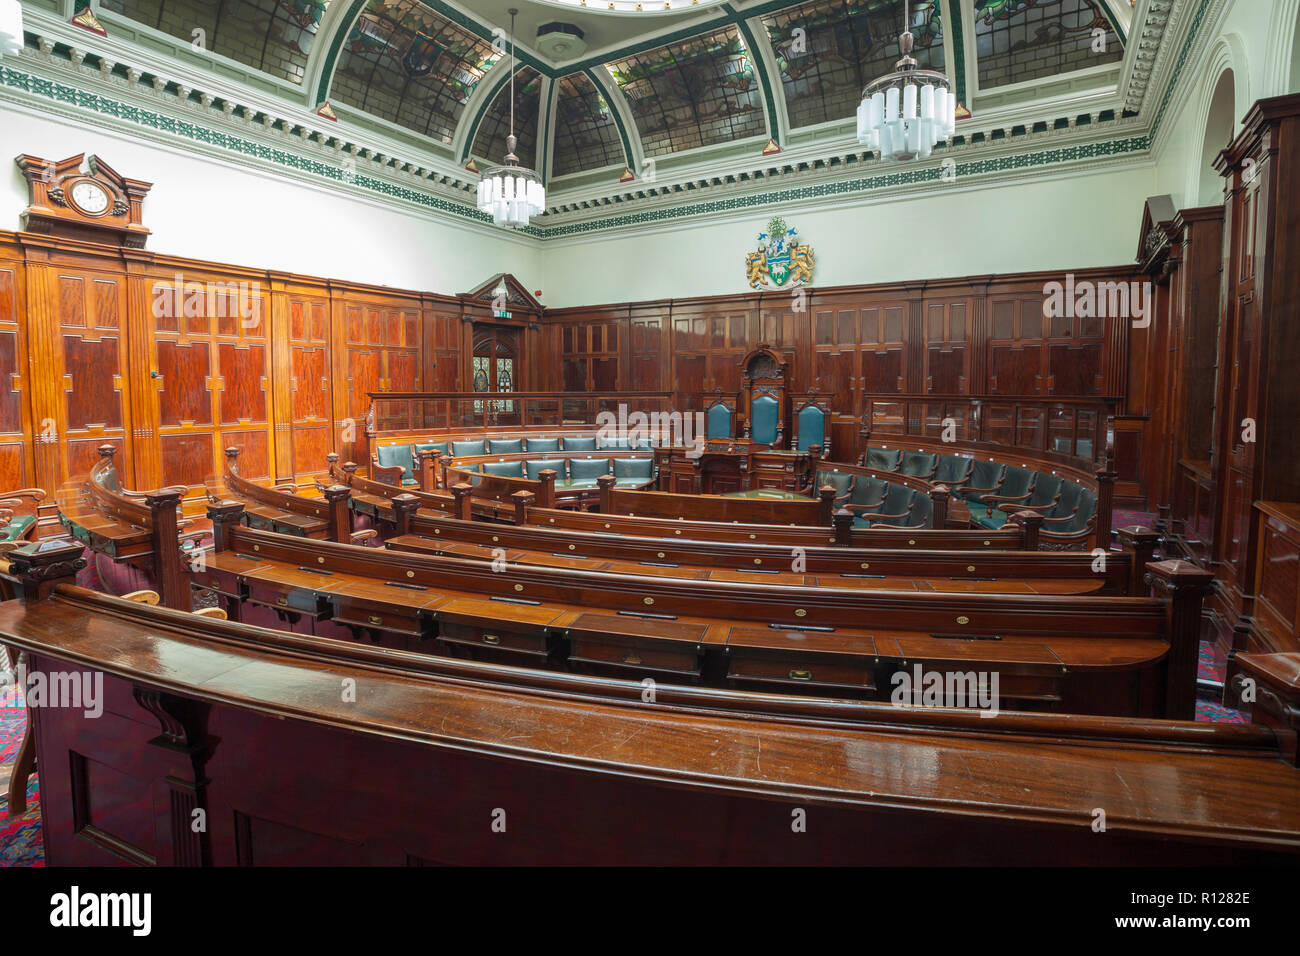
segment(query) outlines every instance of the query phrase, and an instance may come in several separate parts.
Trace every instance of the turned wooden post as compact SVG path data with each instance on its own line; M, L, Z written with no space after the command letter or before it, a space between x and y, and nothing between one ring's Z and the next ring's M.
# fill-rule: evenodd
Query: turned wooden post
M436 463L439 453L432 449L418 451L416 457L417 465L416 474L419 488L423 491L429 492L437 489Z
M1116 534L1123 551L1131 553L1132 559L1132 567L1128 591L1129 595L1138 596L1150 593L1145 583L1146 567L1152 560L1154 552L1161 539L1160 535L1154 530L1139 526L1128 526L1117 530Z
M1162 716L1169 719L1194 720L1195 713L1202 602L1213 582L1215 576L1190 563L1176 560L1167 560L1147 564L1145 580L1151 584L1155 596L1165 602L1166 635L1170 648L1166 663L1165 709Z
M337 469L339 458L339 454L332 452L326 455L327 465L327 473L333 478L341 480L340 475Z
M345 483L351 486L354 477L359 467L354 461L346 461L342 467L344 473L346 477Z
M834 531L835 544L847 546L851 544L854 513L844 507L834 512L832 519Z
M144 503L150 509L151 541L154 568L161 602L164 606L188 612L193 609L187 573L189 569L183 564L179 538L179 507L183 492L178 489L161 489L145 495Z
M472 520L471 498L472 486L464 481L453 485L450 489L454 498L453 515L461 520L468 521Z
M392 507L394 516L395 536L401 536L411 533L411 520L419 506L419 500L415 495L408 493L402 493L392 498Z
M336 484L325 489L323 495L328 505L328 533L331 541L343 543L351 542L351 514L349 506L350 490L346 485Z
M859 432L859 436L862 446L859 462L861 466L866 467L869 453L869 446L871 431L869 420L870 409L864 417L862 426Z
M537 507L551 509L555 507L555 483L559 474L553 469L545 469L539 472L538 477L540 484Z
M810 463L815 473L816 468L822 457L823 451L823 446L819 444L809 446L808 450L810 457Z
M823 485L818 490L818 524L824 526L831 526L835 503L836 489L830 485Z
M1163 536L1169 534L1172 529L1171 518L1171 505L1167 504L1157 504L1157 517L1154 525L1157 532Z
M536 496L531 491L525 490L515 491L511 496L514 504L514 525L521 526L527 524L527 509L532 506Z
M242 449L232 446L226 448L224 452L225 464L228 472L237 476L238 474L237 460Z
M951 492L948 486L943 484L938 484L932 487L929 497L931 497L933 514L931 527L937 529L946 529L949 503L951 496Z
M452 458L449 454L443 453L438 460L440 468L438 478L438 485L443 488L447 488L448 471L452 463Z
M214 552L223 552L231 549L230 530L242 521L244 512L244 504L236 501L224 501L217 503L209 503L207 510L207 516L213 524Z
M1236 660L1241 671L1232 678L1233 695L1251 710L1252 722L1273 728L1277 733L1282 757L1300 768L1300 746L1296 745L1300 737L1300 653L1287 652L1268 654L1238 654Z
M46 598L53 587L59 584L75 584L77 572L86 566L85 547L81 542L66 538L49 538L38 541L25 543L7 554L10 574L17 579L16 598L28 603Z
M1021 530L1021 550L1028 551L1035 551L1039 549L1039 533L1044 520L1042 514L1032 511L1020 511L1009 515L1008 522L1019 526Z
M1114 449L1108 447L1104 463L1096 472L1098 487L1098 501L1095 519L1095 540L1094 547L1109 551L1111 547L1112 514L1114 490L1117 474L1114 469Z
M598 476L597 481L600 493L600 511L604 514L613 514L613 494L617 478L611 474Z

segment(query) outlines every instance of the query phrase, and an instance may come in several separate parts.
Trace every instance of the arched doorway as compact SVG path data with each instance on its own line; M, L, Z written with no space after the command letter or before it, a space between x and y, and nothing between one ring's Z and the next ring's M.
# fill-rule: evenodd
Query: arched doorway
M474 331L471 381L474 392L512 392L518 390L519 329L499 327L476 327ZM475 401L475 414L482 414L486 409L490 424L518 424L518 414L515 401L499 400L486 403Z
M1232 69L1225 69L1220 75L1211 98L1202 145L1199 182L1197 194L1197 206L1217 205L1223 202L1223 179L1214 167L1214 161L1220 151L1231 142L1235 128L1235 88L1234 75Z

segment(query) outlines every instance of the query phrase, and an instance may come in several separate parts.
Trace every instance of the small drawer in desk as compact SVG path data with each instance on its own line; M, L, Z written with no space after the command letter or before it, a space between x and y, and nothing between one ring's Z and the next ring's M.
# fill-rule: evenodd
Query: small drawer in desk
M249 603L273 608L278 610L306 615L316 620L328 619L333 609L328 596L309 589L287 585L246 579Z
M872 637L837 635L831 632L803 632L790 629L735 628L731 629L727 644L728 666L727 678L739 684L760 685L792 692L805 688L811 693L848 693L854 696L875 696L875 665L876 647Z

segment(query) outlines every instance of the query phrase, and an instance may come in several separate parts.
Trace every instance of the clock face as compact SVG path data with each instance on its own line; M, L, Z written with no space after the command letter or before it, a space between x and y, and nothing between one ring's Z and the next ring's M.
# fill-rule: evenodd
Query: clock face
M98 215L103 213L109 208L110 198L106 190L97 183L87 180L83 180L76 183L72 188L70 195L73 202L79 210L90 215Z

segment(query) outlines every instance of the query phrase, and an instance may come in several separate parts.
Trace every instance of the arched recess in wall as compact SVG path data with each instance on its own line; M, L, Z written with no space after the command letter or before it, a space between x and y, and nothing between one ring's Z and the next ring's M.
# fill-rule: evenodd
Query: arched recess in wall
M1234 74L1231 69L1225 69L1219 75L1211 97L1202 140L1198 183L1195 198L1197 206L1206 206L1221 203L1223 195L1223 183L1220 175L1213 167L1215 157L1233 138L1235 127L1235 87Z
M1222 180L1213 169L1214 159L1236 134L1238 124L1250 105L1249 77L1243 43L1236 33L1220 37L1212 49L1201 77L1200 86L1196 96L1196 121L1189 132L1186 147L1190 155L1186 173L1183 202L1186 206L1216 204L1222 201Z

